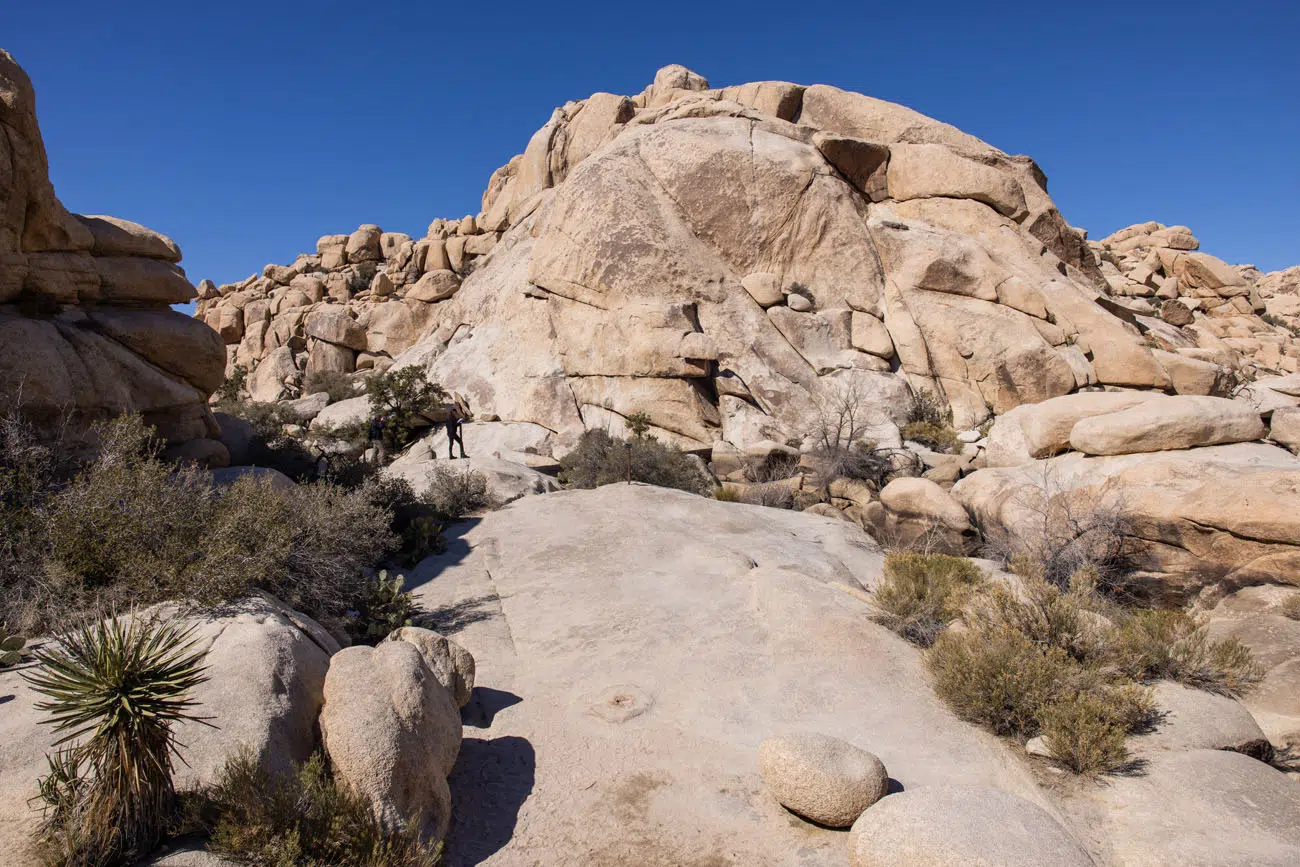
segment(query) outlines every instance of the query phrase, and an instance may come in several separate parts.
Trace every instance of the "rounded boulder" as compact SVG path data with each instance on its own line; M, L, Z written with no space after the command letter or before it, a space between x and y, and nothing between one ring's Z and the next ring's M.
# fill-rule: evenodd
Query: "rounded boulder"
M811 732L801 732L765 740L760 745L758 753L759 773L766 786L779 803L802 817L829 827L848 827L869 807L884 796L888 786L888 776L884 765L876 756L835 737Z
M893 795L863 812L850 831L850 867L878 867L904 865L911 867L951 867L955 865L978 865L988 867L1091 867L1093 861L1074 839L1043 809L1025 800L998 789L969 786L939 786L921 788Z

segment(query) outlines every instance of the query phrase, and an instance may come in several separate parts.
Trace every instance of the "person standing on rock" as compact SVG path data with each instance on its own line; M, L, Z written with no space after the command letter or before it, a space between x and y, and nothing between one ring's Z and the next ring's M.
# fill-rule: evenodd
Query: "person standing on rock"
M449 460L455 460L454 446L459 443L462 459L466 457L462 428L463 421L472 417L467 402L461 395L453 393L453 400L446 422L446 429L448 441Z
M386 451L384 441L387 423L387 417L383 414L378 414L371 418L368 433L368 437L371 447L374 451L374 462L381 466L385 463Z

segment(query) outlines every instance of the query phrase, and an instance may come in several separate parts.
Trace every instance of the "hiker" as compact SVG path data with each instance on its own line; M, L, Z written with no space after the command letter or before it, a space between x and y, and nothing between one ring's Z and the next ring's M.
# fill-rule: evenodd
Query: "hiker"
M461 458L466 457L462 431L462 419L459 407L455 407L449 414L446 423L446 429L448 441L449 459L455 460L454 448L455 444L460 444Z
M385 414L378 414L371 418L368 434L369 444L374 450L374 462L378 465L383 465L386 455L384 438L387 419Z
M462 427L464 421L472 417L467 402L461 395L453 393L453 401L449 409L446 424L449 454L449 460L455 460L454 445L460 444L461 458L466 458Z

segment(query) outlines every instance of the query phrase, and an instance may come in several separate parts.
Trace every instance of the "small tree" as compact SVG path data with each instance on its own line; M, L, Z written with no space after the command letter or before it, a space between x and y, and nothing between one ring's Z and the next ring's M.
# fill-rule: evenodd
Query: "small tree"
M393 449L403 448L410 440L413 432L428 415L436 411L446 398L446 392L440 385L430 382L422 368L411 366L378 374L367 380L371 419L381 420L382 436L386 445Z

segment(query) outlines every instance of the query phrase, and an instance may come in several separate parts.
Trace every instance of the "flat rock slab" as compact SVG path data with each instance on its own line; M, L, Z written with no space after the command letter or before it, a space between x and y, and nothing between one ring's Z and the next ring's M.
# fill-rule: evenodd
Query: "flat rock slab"
M453 821L445 860L448 865L578 865L847 864L846 834L812 826L783 809L765 789L757 771L758 744L768 737L809 729L847 740L881 757L893 779L891 789L951 783L1002 788L1043 806L1045 798L1005 746L953 717L931 693L916 650L870 620L868 606L835 584L860 591L878 580L883 555L857 527L833 519L730 503L648 486L615 484L593 491L569 491L522 499L505 509L461 525L447 552L407 574L418 600L437 613L431 626L471 650L479 666L474 697L462 713L467 725L461 756L452 775Z

